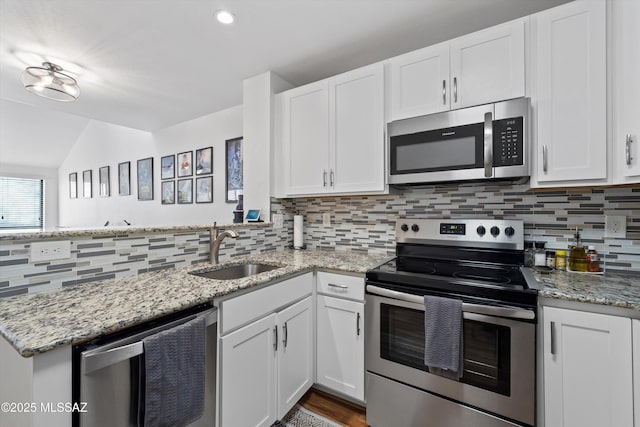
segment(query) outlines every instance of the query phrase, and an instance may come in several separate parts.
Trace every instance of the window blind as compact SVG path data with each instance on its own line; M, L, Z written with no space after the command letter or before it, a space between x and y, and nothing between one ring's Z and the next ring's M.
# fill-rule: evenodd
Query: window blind
M39 179L4 177L0 176L0 229L43 228L43 180Z

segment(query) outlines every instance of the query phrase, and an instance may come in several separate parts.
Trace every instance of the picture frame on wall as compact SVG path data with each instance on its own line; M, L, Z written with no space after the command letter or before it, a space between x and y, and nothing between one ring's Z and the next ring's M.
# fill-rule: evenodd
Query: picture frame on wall
M175 178L175 155L169 155L161 157L161 178L162 180Z
M110 197L110 166L104 166L99 168L99 193L100 197Z
M153 157L137 160L137 182L138 200L144 201L153 200L154 195L153 186Z
M191 151L186 152L178 153L177 158L177 176L180 177L193 176L193 152Z
M86 198L92 198L92 170L87 170L83 171L83 197Z
M213 176L208 176L206 177L200 177L196 178L196 203L213 203Z
M238 196L243 194L243 169L242 146L243 136L225 141L225 170L226 182L226 203L234 203L238 201Z
M193 179L189 178L190 179L184 179L178 180L177 197L177 204L189 204L193 203Z
M165 181L161 183L161 204L165 205L170 204L175 204L175 181Z
M204 175L212 173L213 151L213 147L209 147L196 150L196 175Z
M131 194L130 187L130 162L129 161L125 162L118 163L118 176L119 196L127 196Z
M69 197L72 199L77 199L78 195L77 176L77 172L75 172L69 174Z

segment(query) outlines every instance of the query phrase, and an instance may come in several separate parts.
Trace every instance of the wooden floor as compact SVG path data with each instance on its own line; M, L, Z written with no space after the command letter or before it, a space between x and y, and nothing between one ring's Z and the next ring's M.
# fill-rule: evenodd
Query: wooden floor
M367 427L366 420L366 413L364 408L353 403L343 400L324 392L312 388L298 403L306 409L333 421L340 424L351 427Z

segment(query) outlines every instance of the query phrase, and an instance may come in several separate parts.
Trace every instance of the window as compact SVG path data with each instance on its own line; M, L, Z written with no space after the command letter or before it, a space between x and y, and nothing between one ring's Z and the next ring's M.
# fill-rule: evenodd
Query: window
M43 204L44 182L40 179L35 179L4 177L0 176L0 229L10 229L43 228Z

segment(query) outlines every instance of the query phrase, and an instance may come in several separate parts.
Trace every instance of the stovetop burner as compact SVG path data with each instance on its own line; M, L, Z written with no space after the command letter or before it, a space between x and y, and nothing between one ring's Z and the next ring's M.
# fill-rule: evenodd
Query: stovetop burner
M366 273L367 283L418 295L431 294L447 296L456 295L461 298L477 298L535 306L537 295L536 291L529 288L527 280L522 271L524 252L523 226L521 221L506 220L398 220L396 227L396 257ZM413 223L410 228L406 223Z

